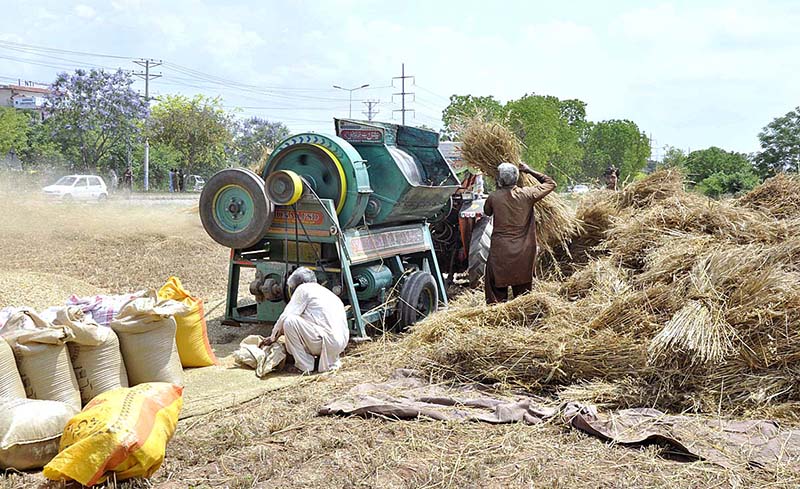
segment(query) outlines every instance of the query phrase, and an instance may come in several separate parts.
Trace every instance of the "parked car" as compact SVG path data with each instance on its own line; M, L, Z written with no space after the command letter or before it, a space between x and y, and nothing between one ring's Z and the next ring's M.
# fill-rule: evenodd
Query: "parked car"
M204 178L198 175L187 175L185 178L184 187L187 191L191 191L198 192L202 191L205 184Z
M586 193L590 191L590 187L588 185L584 184L578 184L573 186L570 190L570 192L578 194Z
M55 184L47 186L42 189L46 197L54 200L58 200L66 202L77 201L105 201L108 197L108 190L104 181L101 177L93 175L68 175L60 178Z

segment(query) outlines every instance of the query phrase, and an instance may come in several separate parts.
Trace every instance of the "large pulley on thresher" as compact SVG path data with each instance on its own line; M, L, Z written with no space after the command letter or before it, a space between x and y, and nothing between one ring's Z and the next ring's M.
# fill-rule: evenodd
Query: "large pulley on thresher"
M267 197L262 178L250 170L239 168L232 168L219 171L207 182L200 196L199 209L202 223L206 231L215 241L224 246L239 249L251 247L258 243L271 225L274 215L274 204Z

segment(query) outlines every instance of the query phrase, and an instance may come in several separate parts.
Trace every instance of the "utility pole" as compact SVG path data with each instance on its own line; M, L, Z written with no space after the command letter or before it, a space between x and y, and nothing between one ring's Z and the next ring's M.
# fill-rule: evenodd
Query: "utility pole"
M357 90L365 88L369 86L369 84L365 84L359 87L351 88L344 88L337 85L333 85L333 88L343 90L349 92L349 113L348 118L351 119L352 117L352 93Z
M367 100L363 102L367 107L366 111L362 113L367 116L367 121L372 121L375 115L377 115L380 111L376 107L380 102L380 100Z
M405 125L405 116L406 112L414 112L414 109L406 109L406 95L414 95L414 92L406 92L405 85L406 79L413 79L415 76L409 76L405 75L404 64L403 62L401 65L401 77L394 77L393 80L400 79L401 81L401 92L392 94L401 96L401 109L397 109L392 112L401 112L402 125Z
M149 105L150 101L149 94L149 83L150 79L160 78L162 74L150 74L150 68L160 66L163 62L150 59L139 59L132 62L145 68L143 72L133 72L134 75L144 79L145 83L145 102L148 108L148 115L149 113ZM143 182L145 191L149 191L149 139L146 135L145 139L143 168L144 168Z

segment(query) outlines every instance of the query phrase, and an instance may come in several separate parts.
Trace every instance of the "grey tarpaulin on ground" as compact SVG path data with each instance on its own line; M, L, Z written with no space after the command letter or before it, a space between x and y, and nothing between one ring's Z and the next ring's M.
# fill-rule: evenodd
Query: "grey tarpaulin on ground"
M25 387L27 397L31 399L49 400L65 402L80 410L81 406L81 396L65 343L71 339L71 333L61 327L55 327L41 318L32 310L24 309L11 316L3 330L3 335L13 349L19 373ZM35 329L27 329L32 320Z
M71 418L78 413L79 409L62 402L25 399L0 398L0 469L13 468L19 470L26 470L44 467L58 452L60 440L64 427Z
M448 388L431 384L414 375L413 371L399 370L385 383L365 383L353 387L348 394L325 405L318 411L324 415L341 415L374 416L386 419L426 419L499 423L522 422L533 425L550 419L560 420L575 428L607 441L632 446L655 444L663 447L665 454L686 460L702 459L726 467L745 464L768 469L781 465L800 471L800 430L785 430L773 421L754 420L746 421L712 419L695 416L677 416L646 408L624 410L599 414L594 407L573 403L566 403L553 407L541 406L539 401L531 397L503 398L490 396L484 388L471 386Z
M122 387L128 387L128 379L120 348L119 341L116 334L111 328L98 325L95 321L86 315L80 307L76 306L58 308L55 312L54 326L62 326L72 333L72 338L67 344L72 365L79 387L82 401L84 405L101 393Z
M0 397L21 398L26 398L26 392L16 365L14 354L9 344L0 336Z
M132 299L123 306L109 325L117 333L124 362L127 372L130 386L151 382L165 382L183 386L182 368L175 340L176 324L173 314L184 313L188 310L186 306L174 300L159 301L152 290L146 296Z
M287 356L285 347L282 338L268 347L260 348L259 346L265 338L259 335L249 335L240 342L240 348L233 353L235 363L240 366L244 366L255 369L256 376L262 378L279 367L283 363Z

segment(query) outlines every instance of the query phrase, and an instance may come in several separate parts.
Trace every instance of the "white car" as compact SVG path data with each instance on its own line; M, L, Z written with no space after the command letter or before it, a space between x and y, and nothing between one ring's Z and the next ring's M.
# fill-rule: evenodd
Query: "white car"
M577 184L572 187L571 192L573 193L580 194L589 192L590 190L589 186L584 184Z
M198 175L187 175L185 181L184 188L188 191L201 192L205 184L204 178Z
M96 201L100 202L105 201L108 197L108 191L105 182L101 177L93 175L69 175L61 178L54 184L43 188L44 195L51 199L67 202L76 201Z

